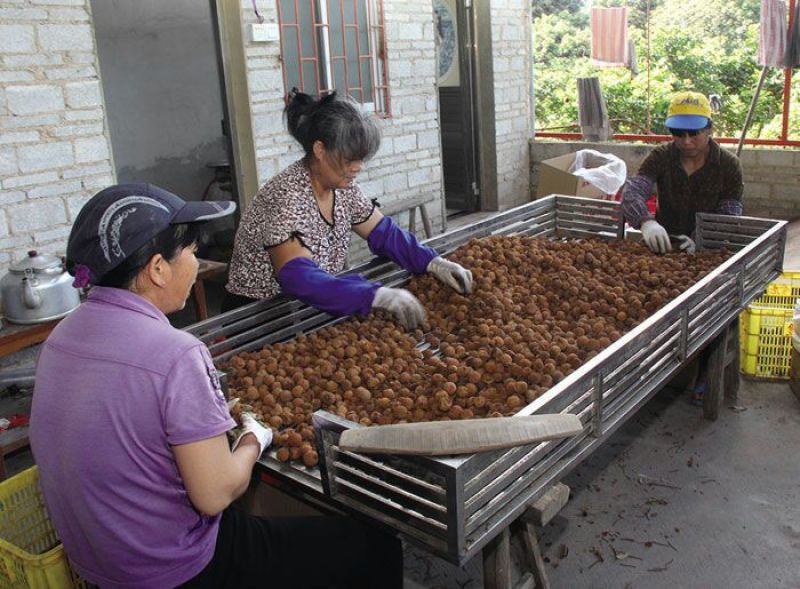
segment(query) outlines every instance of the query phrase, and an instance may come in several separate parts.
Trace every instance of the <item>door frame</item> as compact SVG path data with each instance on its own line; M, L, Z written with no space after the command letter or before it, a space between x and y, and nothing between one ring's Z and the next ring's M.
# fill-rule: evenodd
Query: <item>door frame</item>
M215 34L218 40L218 55L223 88L223 109L228 128L223 130L229 140L231 155L232 178L240 212L247 207L259 189L256 154L252 128L252 118L248 85L241 4L240 0L210 0L212 17L215 21Z
M468 51L472 63L473 111L473 127L475 139L476 169L480 190L479 211L499 211L497 172L496 134L491 21L491 2L487 0L466 0L469 28L472 41Z

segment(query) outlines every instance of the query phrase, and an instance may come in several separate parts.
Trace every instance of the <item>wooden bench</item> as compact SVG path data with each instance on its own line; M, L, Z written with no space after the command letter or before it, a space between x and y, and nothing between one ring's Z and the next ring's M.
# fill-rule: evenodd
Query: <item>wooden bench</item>
M421 197L415 197L391 202L384 206L381 206L381 212L387 216L391 216L408 211L409 217L409 231L414 235L416 231L416 211L419 210L422 221L424 234L427 239L433 236L433 229L427 212L426 205L430 200Z

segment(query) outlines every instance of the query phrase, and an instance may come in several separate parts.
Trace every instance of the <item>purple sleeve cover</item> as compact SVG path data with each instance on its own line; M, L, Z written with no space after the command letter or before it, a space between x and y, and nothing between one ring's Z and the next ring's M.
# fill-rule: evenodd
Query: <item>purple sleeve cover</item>
M375 255L386 256L406 270L414 274L422 274L426 273L429 262L438 255L434 249L428 246L419 244L415 236L409 232L400 228L390 217L386 216L376 225L370 233L367 240L370 251Z
M277 280L283 292L307 304L330 314L340 316L357 314L366 315L370 313L376 290L382 285L378 282L370 282L360 275L333 276L319 267L313 260L303 257L297 257L286 263L278 273Z

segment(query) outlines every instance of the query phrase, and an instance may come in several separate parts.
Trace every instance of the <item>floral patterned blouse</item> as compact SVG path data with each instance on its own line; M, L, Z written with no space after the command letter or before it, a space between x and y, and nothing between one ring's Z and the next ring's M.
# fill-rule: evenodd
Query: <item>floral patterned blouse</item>
M242 217L236 236L226 288L231 293L255 299L270 298L280 293L280 287L275 277L268 249L295 237L311 252L313 260L325 271L334 274L344 270L350 242L352 226L365 222L373 212L376 204L365 196L358 184L354 183L346 188L333 190L333 224L329 223L323 216L315 199L307 166L302 159L288 167L263 185Z

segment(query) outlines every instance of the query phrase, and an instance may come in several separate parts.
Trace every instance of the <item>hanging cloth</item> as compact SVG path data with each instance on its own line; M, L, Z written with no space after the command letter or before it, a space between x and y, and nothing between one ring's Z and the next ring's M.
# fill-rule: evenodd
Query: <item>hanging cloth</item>
M795 6L792 22L792 26L788 36L784 58L783 62L783 66L787 68L794 68L800 66L800 1Z
M625 67L629 66L628 50L627 7L591 7L591 32L592 36L591 53L593 64L598 67Z
M639 70L637 56L635 46L633 40L628 40L628 62L627 66L631 72L631 76L634 77L639 74Z
M760 66L782 68L786 49L787 26L786 21L786 6L784 0L761 0L760 27L759 43L757 59Z
M584 139L592 141L606 141L611 134L606 104L597 77L577 78L579 122Z

